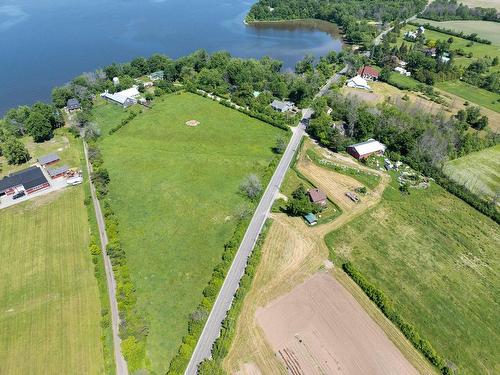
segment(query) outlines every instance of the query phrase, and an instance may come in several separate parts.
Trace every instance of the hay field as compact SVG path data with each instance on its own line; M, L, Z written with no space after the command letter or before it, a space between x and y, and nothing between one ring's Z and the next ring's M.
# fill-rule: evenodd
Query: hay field
M0 211L0 254L2 261L0 265L0 317L0 374L104 374L103 348L101 343L100 306L97 283L93 271L94 267L88 249L89 233L86 210L83 204L84 196L82 185L44 196Z
M500 341L500 329L497 323L497 313L500 307L496 292L500 287L499 269L500 265L500 234L497 224L436 185L427 190L411 190L410 196L402 196L393 182L384 192L383 201L377 207L327 236L326 240L336 259L350 259L362 273L391 299L404 317L413 323L416 327L449 362L451 367L456 367L462 373L496 373L500 371L497 348Z
M488 199L492 199L500 197L500 144L496 146L473 153L446 163L443 169L444 173L453 180L465 186L474 193L480 196Z
M479 36L486 39L490 40L495 46L500 46L500 24L496 22L484 21L469 20L449 21L442 21L442 22L424 19L417 19L416 22L428 23L434 26L450 29L460 32L461 31L466 34L470 34L475 33ZM500 10L500 5L497 4L499 8Z
M104 136L100 143L105 165L111 177L109 197L120 224L120 236L128 260L131 276L137 288L138 307L148 319L150 330L146 345L149 368L156 373L165 373L171 359L176 352L187 329L188 317L202 299L202 292L222 254L224 243L230 239L236 224L235 213L238 207L249 202L239 192L239 186L248 174L262 172L274 157L272 149L278 136L287 136L283 131L197 95L185 93L158 98L152 109L146 110L114 134ZM108 113L116 112L116 107L110 104L101 106L96 115L105 114L107 119L112 118ZM200 126L190 128L184 124L191 119L200 120Z

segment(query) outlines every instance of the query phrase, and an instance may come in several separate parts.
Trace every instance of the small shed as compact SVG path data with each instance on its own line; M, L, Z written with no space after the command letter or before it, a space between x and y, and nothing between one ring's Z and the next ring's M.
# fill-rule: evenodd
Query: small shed
M76 98L70 98L72 99L68 99L67 103L67 107L68 111L73 111L78 110L82 107L81 106L79 102Z
M59 161L60 159L58 155L54 153L52 153L41 157L37 159L39 164L42 166L45 166L53 164Z
M304 215L304 218L307 223L311 226L315 225L317 224L317 220L316 216L312 213L307 213L309 214Z

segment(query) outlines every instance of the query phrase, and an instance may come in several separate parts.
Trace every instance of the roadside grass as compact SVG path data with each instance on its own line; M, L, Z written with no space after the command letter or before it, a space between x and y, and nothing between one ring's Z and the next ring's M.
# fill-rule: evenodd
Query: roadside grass
M362 273L391 299L402 316L414 324L418 331L431 342L437 351L450 361L451 367L457 366L460 373L495 373L500 371L497 348L500 337L500 331L496 317L500 307L496 295L500 282L497 271L500 266L500 257L498 251L500 240L497 224L434 184L427 190L411 190L409 197L399 194L397 183L393 181L384 193L383 200L377 207L343 227L327 235L326 240L334 258L351 260Z
M0 255L2 259L0 266L0 303L2 307L0 323L0 374L100 374L105 372L103 358L103 347L101 343L100 308L98 288L93 273L93 266L88 248L89 238L86 210L83 204L84 196L82 187L78 186L44 196L0 211Z
M11 173L27 168L36 163L38 157L51 153L57 153L61 159L61 161L53 165L53 167L61 166L66 164L70 167L79 167L80 163L79 154L74 151L70 146L72 136L65 127L56 130L52 139L42 143L37 143L33 142L32 138L27 136L20 139L25 145L29 151L31 158L28 162L18 165L8 165L4 156L0 156L0 178Z
M494 111L500 113L500 95L494 93L477 87L461 81L456 80L454 81L439 82L435 85L438 88L456 95L472 103L485 107Z
M500 24L495 22L476 20L467 20L445 21L440 22L438 21L423 19L420 18L415 21L423 24L428 23L434 26L453 30L459 32L461 31L465 34L471 34L476 33L480 37L490 40L495 45L500 46Z
M476 152L448 162L444 166L443 170L446 175L453 180L465 186L471 191L479 196L490 200L496 198L500 193L500 144L496 146Z
M120 224L120 238L126 253L132 278L137 288L138 308L144 312L150 328L146 346L150 369L157 373L165 373L186 332L188 316L197 306L215 265L219 262L226 241L231 237L237 221L235 217L238 208L250 204L239 192L239 186L248 174L266 172L265 181L270 177L269 163L277 157L271 151L278 136L286 136L285 132L209 100L193 94L185 93L158 98L152 109L145 111L111 136L105 136L100 142L105 164L111 178L109 198ZM116 121L107 109L96 112L96 120L104 129L112 128L106 121ZM197 127L187 127L184 122L195 119L201 122Z

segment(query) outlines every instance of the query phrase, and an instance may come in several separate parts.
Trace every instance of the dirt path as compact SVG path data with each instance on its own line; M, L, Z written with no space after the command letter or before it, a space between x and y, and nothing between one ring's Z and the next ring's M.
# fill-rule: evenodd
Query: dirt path
M380 183L367 197L357 204L341 204L337 199L342 190L360 183L350 177L321 168L305 158L305 152L301 152L297 165L300 172L323 189L329 197L342 207L343 211L342 215L330 223L311 227L306 226L302 219L289 217L284 214L272 214L273 222L262 250L262 258L251 289L246 298L240 315L233 344L223 364L225 370L229 373L243 375L270 374L287 374L286 369L265 338L264 333L258 324L256 318L257 309L267 305L271 301L289 292L321 269L325 269L329 251L324 239L325 235L352 220L380 202L383 191L391 179L386 173L378 173L381 177ZM355 297L369 314L383 329L386 334L421 373L434 373L431 366L412 347L402 335L365 296L353 282L340 271L334 269L330 271ZM346 158L345 163L368 169ZM306 142L305 147L315 147Z

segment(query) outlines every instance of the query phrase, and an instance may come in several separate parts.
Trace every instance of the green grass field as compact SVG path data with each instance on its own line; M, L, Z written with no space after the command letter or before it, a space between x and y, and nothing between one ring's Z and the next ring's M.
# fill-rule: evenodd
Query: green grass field
M403 75L400 74L396 72L391 72L390 77L388 83L397 87L401 89L409 90L418 91L418 85L421 84L421 83L414 79L410 77Z
M104 373L103 351L101 342L100 311L99 295L88 245L89 236L86 210L83 204L84 197L83 186L78 186L44 196L0 211L0 275L0 316L0 374L97 374Z
M146 110L117 132L102 139L100 145L111 179L109 196L120 223L120 237L127 255L132 278L137 288L138 306L146 315L150 328L146 349L151 369L159 374L164 373L181 342L182 336L186 333L188 316L201 300L201 293L222 253L224 244L230 237L237 221L232 217L237 207L245 203L246 199L238 192L240 184L247 174L261 172L274 157L271 150L278 136L285 136L284 132L205 98L186 93L179 95L171 95L158 99L151 110ZM100 108L95 120L103 126L103 121L99 117L114 118L118 107L108 104ZM201 122L198 127L187 127L184 122L194 119Z
M437 89L438 88L456 95L472 103L488 108L492 110L500 113L500 95L491 92L477 87L461 81L455 80L457 81L452 81L440 82L436 84Z
M465 186L471 191L479 196L491 199L500 194L500 144L496 146L470 154L460 158L451 161L445 164L443 170L448 177L457 182Z
M471 20L447 21L440 22L431 20L423 19L418 19L415 21L423 24L428 23L434 26L454 30L458 32L462 31L466 34L470 34L475 33L480 37L484 38L491 41L495 45L500 46L500 24L495 22Z
M436 185L427 190L411 190L411 195L402 197L393 181L384 193L383 200L377 207L338 230L329 234L326 239L329 246L337 257L350 259L365 275L392 300L404 318L413 323L423 336L429 340L438 352L459 369L459 373L476 374L500 373L500 360L498 349L500 338L500 328L498 322L500 278L498 272L500 265L500 234L497 224Z

